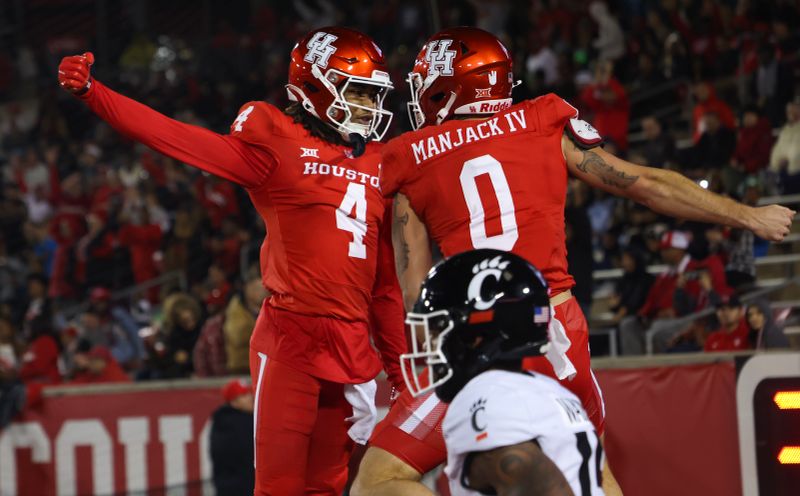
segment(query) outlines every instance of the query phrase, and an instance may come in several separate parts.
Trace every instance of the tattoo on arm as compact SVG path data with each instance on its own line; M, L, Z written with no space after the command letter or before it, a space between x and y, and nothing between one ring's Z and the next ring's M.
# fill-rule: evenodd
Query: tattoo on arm
M623 171L617 170L613 165L609 164L600 156L596 153L590 150L582 150L573 144L574 149L582 153L582 160L577 166L578 169L587 174L591 174L600 178L604 184L616 187L622 189L626 189L636 182L639 177L627 174Z
M395 262L398 276L402 275L408 269L409 263L409 245L405 238L404 227L409 223L409 216L408 212L401 208L399 199L395 199L394 205L393 228L393 240L395 248Z

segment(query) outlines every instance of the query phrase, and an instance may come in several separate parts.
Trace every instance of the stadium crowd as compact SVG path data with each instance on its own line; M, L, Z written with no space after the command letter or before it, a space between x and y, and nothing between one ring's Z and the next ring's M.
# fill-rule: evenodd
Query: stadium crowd
M0 182L0 384L7 399L18 385L123 381L247 373L249 335L265 294L252 252L266 233L241 188L201 173L122 138L55 85L55 68L62 55L93 49L105 62L99 72L108 85L180 120L225 132L243 101L265 99L280 106L286 103L284 70L293 41L312 28L340 23L370 33L386 51L396 88L389 100L396 117L391 134L407 131L405 76L421 43L433 32L432 16L443 25L472 24L501 36L516 56L517 101L553 91L571 102L606 137L606 147L636 163L676 169L711 189L754 205L762 195L800 193L800 101L798 63L800 11L792 1L624 0L610 3L548 0L442 1L435 17L425 1L365 3L356 1L298 0L291 2L234 2L223 11L182 1L162 11L152 5L149 24L128 7L115 7L109 18L130 16L139 21L121 24L102 40L85 36L86 10L48 11L48 2L32 2L24 22L40 24L26 36L6 37L0 56ZM768 245L748 232L671 221L631 202L603 194L577 181L571 185L566 216L570 270L577 280L576 294L587 311L592 303L594 269L622 268L625 275L614 284L611 322L622 325L624 352L641 352L641 329L659 321L668 328L676 317L717 305L716 317L671 334L659 350L726 350L781 345L783 341L763 303L744 307L737 297L755 285L755 258L766 253ZM645 266L666 263L671 269L657 277L646 274ZM160 278L134 292L127 289Z

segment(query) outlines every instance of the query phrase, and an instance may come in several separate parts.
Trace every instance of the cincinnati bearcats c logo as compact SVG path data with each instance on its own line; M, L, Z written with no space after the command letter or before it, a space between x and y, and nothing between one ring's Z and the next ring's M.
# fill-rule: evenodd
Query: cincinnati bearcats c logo
M470 410L471 414L471 425L473 429L477 432L483 431L487 428L488 424L484 422L480 422L479 415L481 412L485 413L485 407L487 400L481 398L473 404Z
M491 299L487 301L481 300L481 290L486 279L491 277L499 281L503 272L510 262L508 261L501 261L501 255L490 259L486 259L475 265L472 270L474 275L468 286L467 293L469 301L474 301L473 307L477 310L482 311L491 308L494 304L495 300Z
M431 41L426 51L425 58L428 63L428 70L429 74L435 74L445 76L450 76L454 75L453 64L457 51L448 49L453 41L448 39Z
M319 66L323 68L327 67L329 59L338 49L331 44L339 37L332 34L321 32L316 32L306 46L308 50L304 57L305 61Z

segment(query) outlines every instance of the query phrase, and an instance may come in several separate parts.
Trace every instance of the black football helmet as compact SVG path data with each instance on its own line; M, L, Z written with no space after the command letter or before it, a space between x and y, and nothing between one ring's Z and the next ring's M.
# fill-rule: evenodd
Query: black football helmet
M435 388L437 396L443 401L450 402L469 380L499 362L512 362L527 356L543 355L549 347L548 327L551 316L547 285L538 270L525 260L513 253L491 249L480 249L459 254L441 262L432 268L422 286L420 296L406 320L416 334L417 339L412 339L412 352L401 356L402 368L406 384L413 395L417 396ZM425 386L415 372L427 368L429 383Z

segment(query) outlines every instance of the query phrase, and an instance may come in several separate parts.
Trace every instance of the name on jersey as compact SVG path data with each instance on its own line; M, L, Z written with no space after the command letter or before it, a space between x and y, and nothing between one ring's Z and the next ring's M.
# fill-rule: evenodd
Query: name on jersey
M566 420L568 424L572 425L577 424L582 424L590 422L590 421L580 401L569 398L555 398L556 403L560 406Z
M453 131L449 131L420 140L411 145L415 160L417 165L424 161L443 153L469 143L480 141L494 136L503 135L526 129L527 125L525 118L524 109L519 109L499 117L494 117L480 122L474 125Z
M305 162L303 175L332 175L336 177L341 177L354 182L358 181L363 184L369 184L376 188L380 188L380 182L379 177L361 172L342 166L316 162Z

